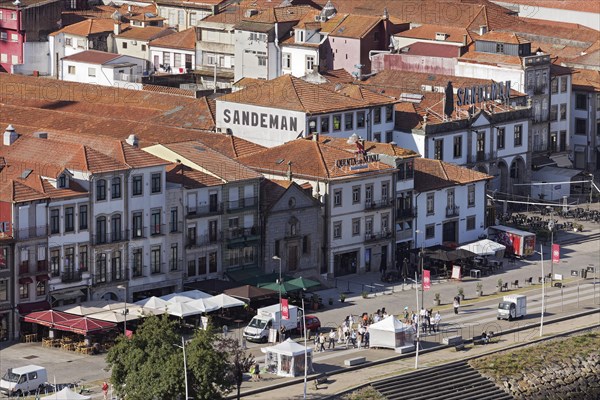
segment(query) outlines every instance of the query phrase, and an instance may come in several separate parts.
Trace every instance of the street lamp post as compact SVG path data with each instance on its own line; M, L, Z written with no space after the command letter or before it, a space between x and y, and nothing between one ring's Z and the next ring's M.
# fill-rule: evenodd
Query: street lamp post
M184 372L185 392L185 396L186 400L188 400L189 399L188 390L187 367L186 355L185 346L185 341L183 335L181 338L182 344L181 346L174 344L172 345L181 348L183 352L184 368Z
M127 337L127 328L126 324L128 311L127 308L127 286L125 285L120 285L116 288L123 290L124 290L125 294L124 299L124 307L123 311L124 321L124 336Z
M541 267L542 273L542 300L541 309L540 330L540 338L543 334L543 325L545 306L545 283L544 266L543 249L543 245L540 244Z
M303 399L306 399L307 387L307 341L306 320L304 300L304 296L302 296L302 303L303 323L303 327L304 341L305 351L304 356L305 354L304 365L304 378L303 395Z
M280 319L279 323L281 326L282 320L281 322L282 316L282 290L281 292L282 279L281 275L282 271L282 261L280 257L276 255L271 258L274 260L278 260L279 262L279 283L278 287L279 291L279 304L280 312L279 319ZM280 342L281 340L281 334L280 336Z
M554 263L552 253L554 250L553 246L554 242L553 239L553 235L555 224L553 218L553 213L554 211L552 207L548 206L547 207L550 212L550 220L548 224L548 229L550 230L551 234L551 255L550 259L551 263L551 269L550 278L551 286L553 283L554 276L553 271L553 265Z

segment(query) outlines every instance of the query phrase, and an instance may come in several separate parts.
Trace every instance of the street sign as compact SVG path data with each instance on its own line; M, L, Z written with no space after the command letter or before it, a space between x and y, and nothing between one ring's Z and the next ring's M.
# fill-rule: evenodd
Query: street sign
M431 288L430 271L428 270L424 270L423 273L423 288L424 290L428 290Z
M281 301L281 308L282 318L286 320L289 320L289 310L288 299L283 298Z
M559 263L560 261L560 245L558 244L553 244L552 249L552 263L555 264Z

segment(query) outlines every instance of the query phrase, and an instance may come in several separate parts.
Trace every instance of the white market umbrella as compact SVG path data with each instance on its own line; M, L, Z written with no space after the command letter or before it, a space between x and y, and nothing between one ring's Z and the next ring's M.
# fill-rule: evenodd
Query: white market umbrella
M113 311L105 310L105 311L89 315L90 318L116 323L120 323L126 321L124 320L131 321L141 318L141 316L136 313L132 313L132 310L129 311L125 318L122 311L115 310Z
M175 302L182 303L188 302L192 300L209 298L212 297L210 294L197 290L191 290L187 291L178 293L174 293L160 297L162 299L171 303Z
M205 311L199 308L192 305L188 302L189 303L172 303L168 304L164 309L169 315L175 316L183 318L184 317L200 314Z
M78 305L65 305L67 306L55 307L54 309L75 315L84 316L100 312L105 311L104 309L97 307L93 307Z
M213 302L211 297L210 299L197 299L185 304L192 306L200 310L205 313L205 312L209 312L217 310L220 308L218 304Z
M244 306L245 304L244 302L231 296L224 294L220 294L209 299L209 301L216 304L223 309L235 307Z
M135 304L143 307L148 308L158 309L166 307L169 303L167 301L162 299L158 297L152 296L152 297L142 300L135 302Z
M72 391L68 387L64 387L61 391L57 392L45 397L41 398L43 400L89 400L92 398L89 396L81 395Z

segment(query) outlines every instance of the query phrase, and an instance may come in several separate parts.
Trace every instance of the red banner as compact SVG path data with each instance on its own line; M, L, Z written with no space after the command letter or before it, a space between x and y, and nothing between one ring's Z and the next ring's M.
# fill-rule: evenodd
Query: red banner
M424 290L428 290L431 288L430 271L428 270L424 270L423 273L423 288Z
M552 263L557 264L560 262L560 245L558 244L553 244L552 247Z
M289 318L289 310L288 299L282 298L281 303L281 307L282 319L288 320Z

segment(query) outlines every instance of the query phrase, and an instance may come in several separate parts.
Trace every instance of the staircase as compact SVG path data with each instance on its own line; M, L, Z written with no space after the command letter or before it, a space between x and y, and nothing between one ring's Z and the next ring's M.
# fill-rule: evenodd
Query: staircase
M493 383L463 361L430 368L376 382L370 385L388 399L427 400L510 400L514 398L493 384Z

